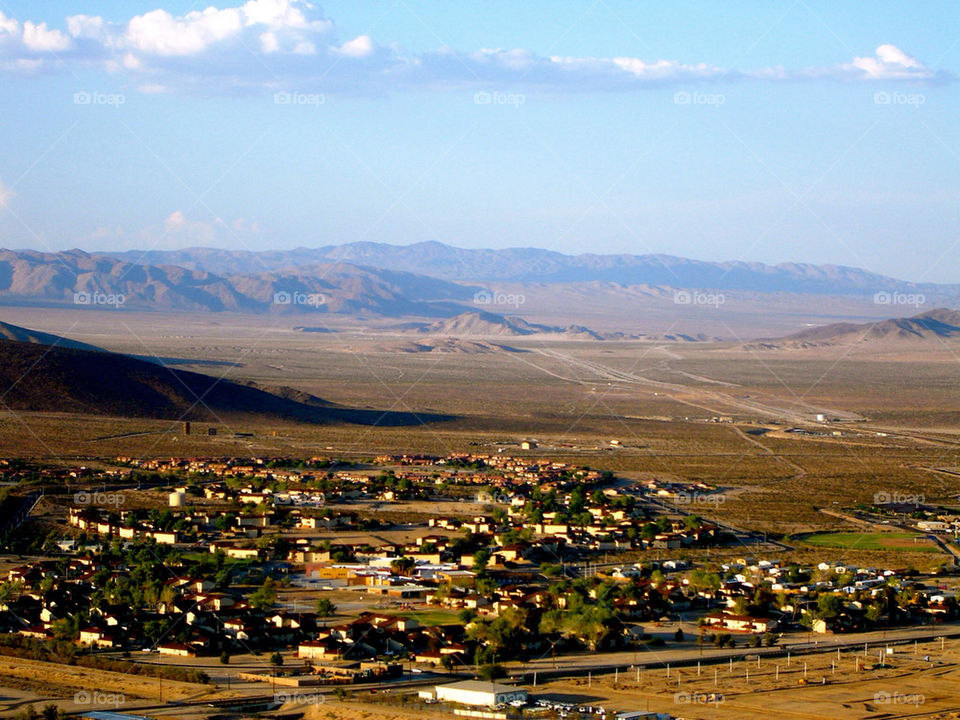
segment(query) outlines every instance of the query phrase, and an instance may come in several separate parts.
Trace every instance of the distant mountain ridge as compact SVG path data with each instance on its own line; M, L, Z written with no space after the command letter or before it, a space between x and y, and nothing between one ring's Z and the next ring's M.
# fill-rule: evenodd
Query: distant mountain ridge
M422 334L461 337L522 336L542 334L573 336L597 340L604 339L602 335L582 326L574 326L562 327L531 323L519 317L501 315L485 311L469 311L426 325L416 327L415 331Z
M133 263L108 255L71 250L58 253L0 250L0 300L9 303L73 305L82 308L112 309L116 307L179 311L375 314L389 316L415 315L441 317L460 312L479 288L400 271L366 268L339 262L245 274L223 275L169 264L151 265Z
M171 312L225 312L296 317L298 327L383 328L385 320L407 320L431 333L497 336L552 333L557 339L601 339L687 341L721 337L736 338L773 337L803 324L872 318L886 309L877 298L915 295L934 305L960 306L960 285L913 284L852 268L800 264L712 263L660 255L568 255L540 249L468 250L432 242L400 247L368 242L322 248L255 252L202 249L97 254L76 250L54 253L0 250L0 305L27 305L106 310L120 309ZM690 301L694 292L680 292L684 286L723 300L709 305ZM452 318L473 312L472 320ZM517 302L498 303L500 296ZM483 328L476 318L487 317Z
M960 285L917 284L846 266L787 263L774 265L752 262L710 262L660 254L586 254L572 255L538 248L466 249L431 241L402 246L371 242L363 242L279 251L236 251L201 248L167 251L106 253L129 262L177 265L188 269L219 273L244 273L269 271L326 262L345 262L368 267L404 271L440 278L474 282L530 283L614 282L624 285L653 285L683 288L824 294L867 294L881 291L937 289L943 292L960 293Z
M960 338L960 311L947 308L939 308L913 316L882 320L872 323L836 323L808 329L777 339L761 340L744 345L748 349L809 349L822 347L856 345L881 349L888 348L894 349L924 344L939 345L946 341L954 341Z
M341 407L292 388L265 388L249 382L237 381L172 368L123 354L62 347L56 344L8 339L5 334L0 339L0 393L7 409L18 411L78 413L88 415L155 418L159 419L216 421L238 417L246 419L278 419L314 423L342 422L369 425L409 425L446 419L442 416ZM59 341L57 336L27 331L31 335Z

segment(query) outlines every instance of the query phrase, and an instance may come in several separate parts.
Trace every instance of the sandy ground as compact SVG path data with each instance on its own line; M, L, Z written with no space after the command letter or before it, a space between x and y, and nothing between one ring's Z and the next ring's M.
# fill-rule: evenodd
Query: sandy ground
M788 667L785 659L739 662L703 667L699 676L696 668L672 669L668 678L666 670L646 671L639 676L629 673L590 679L583 678L553 682L538 689L537 695L565 696L578 703L601 704L622 711L647 709L687 718L842 718L913 717L960 718L960 642L948 642L941 654L939 643L919 644L914 655L913 646L899 647L887 661L891 668L870 670L878 658L876 649L865 660L862 651L841 652L839 662L835 653L794 657ZM805 662L807 684L803 685Z
M304 716L304 720L379 720L417 718L426 718L432 720L449 720L455 717L452 713L446 711L427 708L418 704L412 707L404 707L400 705L376 705L359 702L345 701L346 702L331 701L324 704L310 707ZM289 709L285 705L284 710Z
M840 720L915 717L960 719L960 641L952 640L941 647L939 642L899 647L887 660L888 668L872 669L880 651L873 648L865 659L861 648L833 653L779 659L743 660L701 668L661 669L558 680L528 688L533 698L548 698L620 711L651 710L683 718L730 720L738 718L836 718ZM0 657L0 715L11 715L30 701L39 707L44 701L55 701L67 711L108 710L135 712L138 706L160 704L160 680L109 672ZM355 690L353 697L340 702L329 695L319 700L310 693L302 702L289 702L280 712L303 712L306 720L386 720L396 718L453 718L449 708L421 704L412 689L404 703L396 692L374 694ZM163 701L211 699L215 688L179 682L163 681ZM143 712L152 716L194 718L212 711L207 708L171 708Z
M832 718L843 720L910 717L960 719L960 643L952 641L941 654L939 643L920 644L915 655L913 647L901 647L888 659L889 669L869 669L878 659L872 650L864 670L862 650L859 656L861 670L857 671L857 654L852 650L841 654L838 665L836 653L793 658L788 666L785 659L762 661L759 669L755 660L735 662L731 672L730 665L704 666L699 677L696 668L672 669L668 678L665 670L647 671L638 676L632 673L553 681L528 690L535 699L545 697L572 703L599 706L620 711L650 710L681 718L736 720L743 718L815 719ZM394 718L454 718L449 708L421 705L413 697L404 705L395 699L391 705L367 695L343 702L331 701L310 708L304 720L388 720ZM808 685L802 685L805 661Z
M0 656L0 714L5 714L17 709L27 702L54 702L68 711L91 710L120 710L129 703L147 700L163 701L197 699L213 692L213 687L204 685L131 675L82 667Z

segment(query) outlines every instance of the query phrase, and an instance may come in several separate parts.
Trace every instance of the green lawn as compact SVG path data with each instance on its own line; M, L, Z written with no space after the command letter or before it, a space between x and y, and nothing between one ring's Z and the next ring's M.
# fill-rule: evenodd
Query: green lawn
M914 544L914 538L924 537L917 534L904 532L896 533L864 533L850 532L848 533L820 533L806 537L803 541L809 544L821 547L831 547L861 550L896 550L916 552L939 552L939 548L924 539Z

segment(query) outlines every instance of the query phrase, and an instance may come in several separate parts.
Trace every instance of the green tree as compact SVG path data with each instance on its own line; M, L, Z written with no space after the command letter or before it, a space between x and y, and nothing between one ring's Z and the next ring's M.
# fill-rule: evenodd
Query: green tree
M843 601L839 596L831 593L821 593L818 599L816 616L821 619L831 619L836 617L843 610Z
M481 572L485 570L491 557L489 549L483 548L474 553L473 560L473 568L474 572Z
M24 583L20 581L14 582L6 582L0 585L0 606L8 605L17 601L24 591Z
M480 667L479 671L479 675L482 680L488 681L492 681L499 678L505 677L506 673L505 669L498 664L488 663Z
M262 586L251 594L248 599L250 606L259 610L267 610L273 607L276 603L277 594L276 583L271 578L267 578Z
M397 575L407 575L412 571L416 564L413 558L402 556L391 561L390 566L392 572Z
M326 597L318 599L316 606L316 611L318 616L323 617L329 617L335 615L337 611L337 606L330 600Z
M41 712L42 720L64 720L66 713L55 704L51 703L44 706Z

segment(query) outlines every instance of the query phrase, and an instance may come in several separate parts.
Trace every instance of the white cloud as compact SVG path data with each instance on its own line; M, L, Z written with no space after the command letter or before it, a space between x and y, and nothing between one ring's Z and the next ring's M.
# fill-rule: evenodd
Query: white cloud
M341 54L348 57L357 58L362 58L370 56L373 52L373 43L370 37L366 35L361 35L343 44L336 50Z
M216 93L286 89L325 92L374 92L411 87L455 88L514 87L541 88L559 92L628 90L666 83L761 80L773 82L803 80L915 80L953 79L952 75L935 72L893 44L881 44L872 55L857 57L830 67L765 67L740 71L703 63L692 64L665 58L540 56L524 48L461 51L445 48L415 55L393 46L379 44L367 34L344 40L335 36L333 23L307 0L250 0L232 7L211 7L177 16L159 8L116 23L96 16L76 15L66 19L67 33L30 22L21 23L0 13L0 72L34 72L55 61L86 64L129 77L133 84L148 91Z
M250 222L243 218L236 218L228 223L217 216L211 216L208 220L195 218L178 209L172 212L160 224L146 227L137 232L132 246L147 247L155 249L170 249L201 246L212 247L223 247L236 246L238 242L257 234L260 226L255 222ZM122 244L129 236L125 233L120 233L118 240Z
M184 227L186 223L186 219L182 211L176 210L167 217L164 222L164 228L168 231L175 231Z
M15 195L14 191L7 186L0 180L0 209L4 209L8 206L9 202Z
M133 231L120 225L98 227L83 237L83 246L94 247L104 251L117 251L127 249L144 249L169 250L193 247L235 247L247 238L253 241L253 236L259 232L259 226L240 217L228 224L218 217L212 216L207 220L194 218L178 209L172 212L162 221Z
M103 18L96 16L77 15L66 18L67 28L70 35L75 38L87 38L102 41L106 39L107 35L107 25Z
M242 14L235 8L221 10L209 7L202 11L194 11L181 18L176 18L163 9L155 10L133 18L128 24L124 38L126 47L156 55L193 55L201 52L213 44L236 36L243 26Z
M16 19L7 17L0 11L0 41L8 42L12 39L18 39L20 35L20 24Z
M856 57L848 66L861 72L867 77L873 79L929 79L935 75L918 60L910 56L894 45L884 44L877 48L873 57Z
M35 23L28 20L22 23L0 11L0 69L30 72L41 69L44 64L44 55L55 60L56 54L69 50L73 47L73 41L68 35L59 30L48 28L45 22Z
M36 24L27 20L23 25L22 41L26 49L35 52L62 52L72 47L72 39L61 31L48 29L46 23Z

